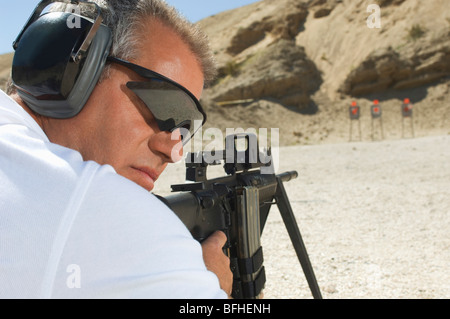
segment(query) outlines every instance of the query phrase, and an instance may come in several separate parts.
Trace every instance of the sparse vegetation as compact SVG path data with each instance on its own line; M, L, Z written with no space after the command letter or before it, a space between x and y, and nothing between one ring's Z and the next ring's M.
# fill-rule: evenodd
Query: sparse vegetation
M415 41L416 41L421 38L426 34L427 30L419 24L414 24L408 31L408 37L407 35L408 40Z
M238 74L240 68L238 63L233 60L231 60L227 62L224 69L224 75L227 76L234 76Z
M330 63L328 64L332 64L330 60L328 58L324 52L321 57L321 60Z

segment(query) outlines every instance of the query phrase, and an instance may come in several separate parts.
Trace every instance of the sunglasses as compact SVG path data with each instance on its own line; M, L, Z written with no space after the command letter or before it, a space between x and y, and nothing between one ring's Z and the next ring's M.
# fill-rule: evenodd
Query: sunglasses
M121 65L133 71L140 76L150 81L140 82L132 81L125 85L138 96L152 113L157 123L160 130L170 132L180 129L183 145L183 147L206 122L206 115L201 105L195 96L188 90L179 84L160 74L127 61L114 57L108 56L107 61ZM201 123L201 125L195 125L195 123Z

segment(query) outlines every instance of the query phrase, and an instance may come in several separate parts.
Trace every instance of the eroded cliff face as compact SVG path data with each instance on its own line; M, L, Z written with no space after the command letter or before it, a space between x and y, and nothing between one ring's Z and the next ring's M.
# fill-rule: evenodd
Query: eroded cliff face
M225 77L211 89L210 94L215 101L226 101L250 99L259 99L263 98L276 100L285 105L299 108L299 110L306 110L310 104L310 98L320 87L322 81L320 73L313 62L306 55L303 47L296 46L294 41L281 38L279 40L260 50L254 55L235 66L234 74Z
M202 21L201 26L210 36L219 66L220 79L207 93L208 97L217 102L252 99L271 99L287 106L295 107L302 111L311 112L311 103L310 96L319 89L322 82L321 75L314 62L308 58L303 47L295 44L295 38L301 31L309 13L307 1L284 0L280 1L269 1L265 0L239 9L226 12Z
M418 87L430 84L450 76L449 65L450 12L444 9L448 3L444 0L421 1L415 0L380 0L376 1L352 0L322 0L304 1L282 0L263 0L242 8L225 12L201 21L200 25L210 36L221 73L221 78L211 92L214 100L251 98L257 99L270 97L281 101L291 101L301 109L310 102L305 96L311 96L320 88L333 100L342 94L356 96L382 92L388 89L401 89ZM380 29L367 23L377 12L370 8L371 3L380 5ZM288 50L276 50L277 46L287 47L287 43L280 40L293 41ZM270 56L280 61L274 62L259 56ZM292 76L287 76L287 66L290 62ZM307 86L299 78L311 81ZM234 85L229 84L229 78L233 79ZM295 89L297 98L292 98ZM285 51L285 57L279 54ZM304 75L312 75L309 79ZM283 80L288 82L285 87ZM265 73L270 68L270 74Z
M381 93L390 89L400 90L421 87L430 84L435 83L441 79L444 79L450 75L450 32L443 32L440 37L426 39L420 43L414 42L408 43L402 47L392 48L391 46L377 50L370 54L357 68L350 72L340 89L343 93L354 96L361 96L373 93Z
M207 127L229 128L233 127L280 128L280 144L284 145L344 141L348 140L349 131L348 106L355 100L362 108L361 124L363 139L372 139L370 109L374 98L380 100L386 138L401 138L402 119L399 112L403 99L407 97L414 103L415 113L414 121L417 136L432 134L450 134L450 92L449 49L450 13L447 9L449 0L318 0L306 1L278 0L263 0L247 6L218 14L201 21L200 26L208 33L219 66L220 76L216 83L205 91L203 102L209 115ZM374 4L378 5L379 11L374 10Z

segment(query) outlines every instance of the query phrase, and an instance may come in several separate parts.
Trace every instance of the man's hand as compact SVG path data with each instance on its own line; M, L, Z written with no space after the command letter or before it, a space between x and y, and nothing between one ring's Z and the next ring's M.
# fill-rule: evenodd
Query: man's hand
M223 290L230 296L232 292L233 275L230 269L230 260L224 253L222 249L227 241L226 235L222 232L218 231L205 240L202 244L203 254L203 258L205 262L207 269L216 274L219 279L220 285Z

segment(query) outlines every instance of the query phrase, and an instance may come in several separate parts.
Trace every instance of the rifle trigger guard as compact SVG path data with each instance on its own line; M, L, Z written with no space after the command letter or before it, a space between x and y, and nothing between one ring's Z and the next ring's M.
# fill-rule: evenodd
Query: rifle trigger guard
M265 202L262 204L267 205L278 205L278 199L276 198L274 198L273 201L269 202Z

